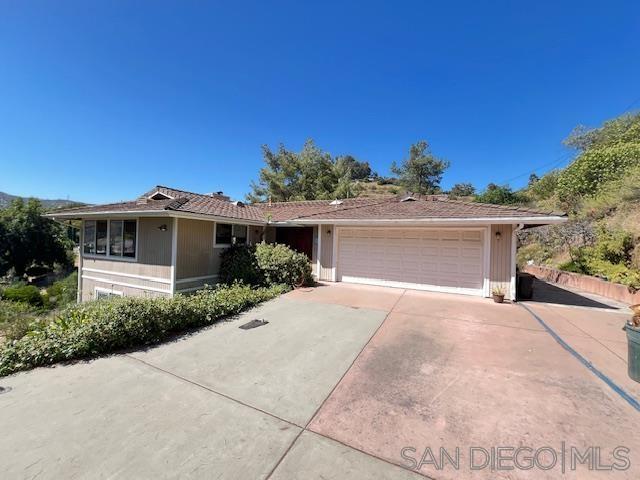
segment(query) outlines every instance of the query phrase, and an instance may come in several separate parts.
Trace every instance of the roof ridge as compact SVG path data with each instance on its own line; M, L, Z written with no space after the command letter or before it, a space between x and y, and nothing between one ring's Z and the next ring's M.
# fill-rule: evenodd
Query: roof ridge
M311 203L330 202L336 200L326 199L315 199L311 200L303 200L283 201L271 202L267 201L259 202L254 202L249 205L259 206L288 205L299 203L297 204L305 203ZM353 197L349 198L336 199L342 201L359 200L366 200L371 199L371 201L377 201L372 197ZM396 197L393 194L388 196L379 196L385 199L391 199Z
M337 209L329 209L328 211L315 213L306 215L302 215L294 218L291 220L314 217L314 216L321 215L328 213L332 211L336 211L338 210L342 212L344 211L348 211L357 209L370 207L386 203L390 203L395 200L395 196L386 199L385 201L381 201L365 205L356 205L348 207Z
M514 210L527 212L547 215L554 214L562 216L567 214L566 213L553 210L543 210L517 205L511 205L495 204L483 202L478 202L458 200L447 198L436 198L430 201L437 201L474 206L481 206L493 208L501 210Z
M155 188L157 189L162 188L179 192L206 197L210 196L209 194L203 193L194 192L180 189L163 185L156 185Z

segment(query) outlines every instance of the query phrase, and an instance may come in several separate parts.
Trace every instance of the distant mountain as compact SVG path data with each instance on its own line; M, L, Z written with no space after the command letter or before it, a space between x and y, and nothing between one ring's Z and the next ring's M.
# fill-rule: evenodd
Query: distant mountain
M46 210L50 210L59 208L77 206L84 205L83 203L70 200L56 199L39 199L43 205ZM5 208L15 199L20 198L20 197L9 194L0 191L0 209ZM26 200L28 197L21 197Z

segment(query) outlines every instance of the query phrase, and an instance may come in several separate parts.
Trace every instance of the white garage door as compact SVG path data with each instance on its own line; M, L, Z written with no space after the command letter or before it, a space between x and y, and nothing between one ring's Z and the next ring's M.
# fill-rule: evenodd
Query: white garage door
M376 228L340 228L338 234L338 281L393 286L426 290L483 295L484 234L482 230L444 229Z

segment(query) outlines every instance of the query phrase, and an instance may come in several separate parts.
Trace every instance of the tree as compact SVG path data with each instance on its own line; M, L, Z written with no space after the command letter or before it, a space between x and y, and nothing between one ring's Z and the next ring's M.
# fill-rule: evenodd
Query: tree
M44 211L40 201L30 198L26 203L21 199L15 199L7 209L0 211L0 274L4 275L10 268L14 268L16 275L20 276L24 274L28 268L35 265L49 267L53 267L55 263L68 266L70 262L68 251L72 246L65 234L65 228L48 218L43 217Z
M530 187L539 181L540 179L538 175L534 173L529 174L528 185Z
M349 155L335 158L318 148L310 138L305 143L300 152L294 152L287 149L281 144L276 152L272 151L267 145L262 147L265 166L260 170L258 182L251 182L252 192L247 195L247 199L252 202L306 200L356 197L361 189L357 184L355 180L366 178L372 173L368 162L361 162Z
M449 196L452 198L473 196L475 193L475 187L470 183L457 183L450 189Z
M508 185L501 186L491 183L487 187L485 191L475 197L476 202L496 204L511 204L524 203L524 199L518 192L514 192Z
M534 200L539 201L551 198L555 193L560 171L556 169L549 172L544 175L535 182L528 185L526 193Z
M347 155L336 158L336 166L342 169L348 170L351 180L365 180L373 176L377 177L372 170L368 162L364 161L359 161L350 155Z
M430 194L437 193L440 189L439 185L444 172L451 165L448 161L435 157L431 151L427 142L422 140L411 146L409 152L409 158L404 160L400 166L393 162L391 166L391 171L399 177L399 183L409 191L420 194Z

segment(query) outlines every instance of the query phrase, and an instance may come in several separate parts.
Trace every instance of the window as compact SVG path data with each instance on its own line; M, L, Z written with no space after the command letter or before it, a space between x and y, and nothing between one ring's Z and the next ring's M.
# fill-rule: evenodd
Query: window
M246 225L232 225L232 239L234 244L247 244L247 229L248 229Z
M84 237L83 250L85 254L96 254L95 245L95 237L96 221L86 221L84 224Z
M227 224L217 223L215 227L215 245L247 244L247 237L248 227L245 225Z
M228 224L223 224L217 223L215 227L216 234L215 237L215 243L218 245L230 245L232 238L232 225Z
M136 254L136 237L137 225L136 220L92 220L84 222L83 254L98 255L111 257L130 258L135 258Z
M123 221L119 220L113 221L112 219L110 226L110 236L109 234L110 242L110 255L118 256L122 256L123 246Z
M107 249L107 221L96 221L96 255L106 255Z
M123 296L123 292L116 291L114 290L110 290L98 287L95 287L94 292L95 290L95 299L98 300L103 299L107 299L113 297L121 297Z
M136 238L136 220L110 220L110 231L109 235L110 239L110 247L109 254L110 256L135 258Z
M134 220L128 220L124 221L123 246L123 257L135 258L136 254L136 242L137 222Z
M106 255L107 227L107 221L86 221L84 227L84 253L96 255Z

